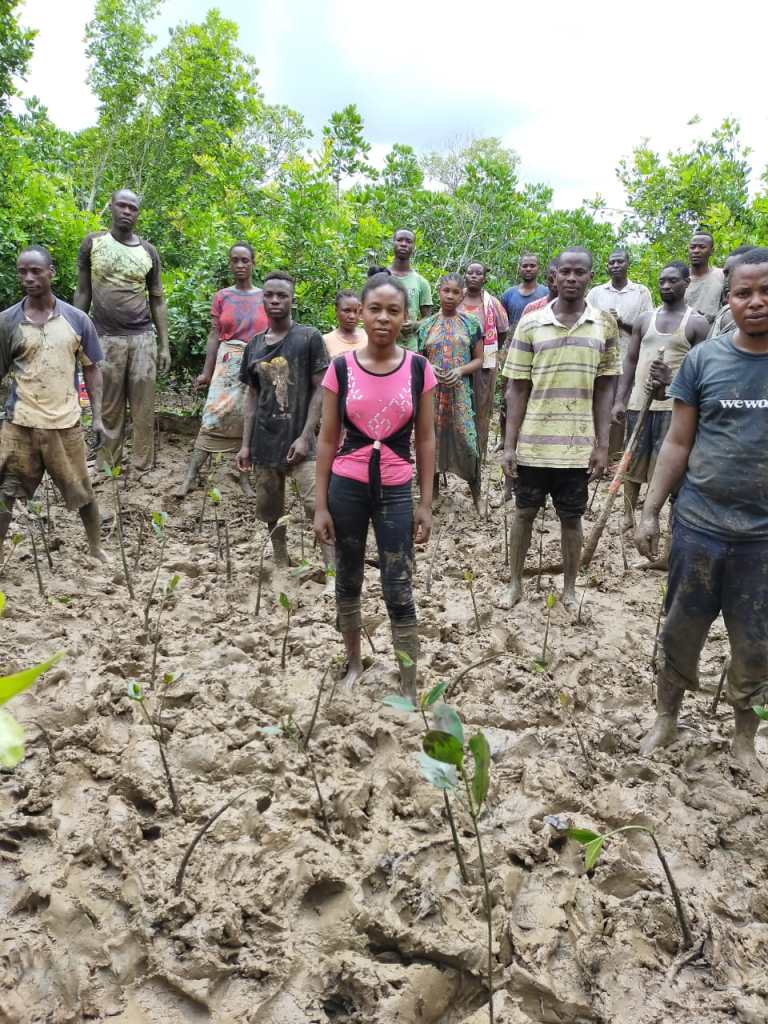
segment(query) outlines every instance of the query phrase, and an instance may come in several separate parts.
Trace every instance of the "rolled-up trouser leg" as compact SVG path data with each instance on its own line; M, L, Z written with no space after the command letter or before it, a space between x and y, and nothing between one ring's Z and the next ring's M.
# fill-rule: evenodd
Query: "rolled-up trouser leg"
M728 544L726 557L722 596L723 616L730 640L731 662L728 674L727 699L737 711L745 711L755 706L768 704L768 541Z
M154 333L146 333L130 338L127 380L128 399L130 404L133 428L132 467L137 471L141 472L151 469L154 463L155 393L157 347Z
M677 523L674 527L670 552L665 621L661 632L660 643L663 655L661 670L670 686L675 684L682 690L697 690L699 686L698 669L699 657L712 623L720 612L727 544Z

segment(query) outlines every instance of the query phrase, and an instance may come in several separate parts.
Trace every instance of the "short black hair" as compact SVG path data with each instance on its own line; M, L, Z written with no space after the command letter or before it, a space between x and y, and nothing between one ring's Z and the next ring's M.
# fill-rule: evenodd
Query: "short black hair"
M53 260L50 251L44 246L40 244L31 244L24 247L20 252L18 256L19 260L24 254L32 252L36 253L42 257L45 261L47 266L53 266Z
M129 193L135 197L139 206L141 205L141 200L138 194L132 189L126 186L127 187L122 187L113 191L110 198L110 202L114 202L115 198L122 193Z
M475 265L480 266L482 270L484 275L487 275L489 269L481 260L477 259L473 259L468 261L465 268L465 274L469 269L470 267Z
M556 261L556 265L559 269L561 258L568 253L574 253L588 256L590 269L593 267L593 256L591 252L583 246L577 245L571 245L564 248L557 258Z
M365 303L367 296L372 292L383 286L389 286L394 288L401 295L404 314L408 316L408 306L409 300L408 291L398 277L397 277L388 272L375 274L369 277L362 288L361 297L361 302Z
M367 271L367 277L369 278L381 274L391 275L391 270L387 267L374 266L370 266Z
M539 262L539 257L536 253L528 251L524 251L519 257L518 264L527 258L535 259L538 264Z
M702 236L708 237L711 241L714 247L714 237L711 231L707 228L703 226L700 226L694 230L691 237Z
M461 288L465 287L465 281L463 275L457 272L447 272L440 276L438 283L438 290L444 283L451 283L458 284Z
M288 272L280 270L276 270L271 272L270 272L264 277L263 282L265 284L271 280L279 280L290 284L291 288L295 290L295 280Z
M768 247L754 247L739 257L738 261L732 269L731 276L738 267L747 265L750 266L768 264Z
M253 247L248 243L244 241L239 241L230 246L228 253L230 257L234 249L238 248L242 248L246 249L249 253L251 260L255 259L255 253Z
M684 279L690 279L690 269L687 263L681 260L674 260L667 263L662 267L660 272L669 268L677 270Z
M345 299L353 299L359 302L360 298L359 294L355 291L351 289L342 289L337 292L335 298L335 307L338 308L341 302Z
M740 256L752 251L757 247L753 244L744 244L739 246L732 250L729 254L728 259L735 257Z
M630 255L629 251L625 247L618 246L613 248L609 254L609 260L612 256L619 255L624 256L629 263L630 259Z
M398 234L402 232L406 232L413 236L415 241L415 232L413 229L405 227L400 227L395 230L393 236L393 240L395 240Z

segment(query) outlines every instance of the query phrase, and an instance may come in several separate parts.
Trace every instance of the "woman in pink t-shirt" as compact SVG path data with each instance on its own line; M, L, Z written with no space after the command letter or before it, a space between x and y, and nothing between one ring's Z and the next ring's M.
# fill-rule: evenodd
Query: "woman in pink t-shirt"
M402 692L415 696L418 639L415 607L412 593L413 543L427 543L431 529L431 507L435 452L433 403L429 393L438 385L433 370L424 357L401 348L395 343L408 316L408 293L397 279L383 273L369 278L362 291L362 317L368 341L364 348L335 357L323 379L324 397L316 467L315 531L321 544L336 544L336 595L338 624L344 639L348 661L345 685L352 686L361 674L361 597L368 526L372 521L378 549L383 595L391 623L395 650L409 657L398 658ZM413 507L410 445L413 432L421 492L415 511Z

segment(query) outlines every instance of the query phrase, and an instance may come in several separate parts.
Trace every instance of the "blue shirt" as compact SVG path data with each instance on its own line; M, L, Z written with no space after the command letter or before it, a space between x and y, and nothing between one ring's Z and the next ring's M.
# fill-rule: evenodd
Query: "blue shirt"
M698 410L698 425L682 487L675 505L675 515L684 525L731 542L768 540L768 354L758 355L743 351L734 345L733 334L726 334L694 347L686 357L668 391L670 396Z
M508 314L509 322L509 335L510 339L525 307L529 304L549 294L548 288L543 285L537 285L534 291L529 294L523 295L519 290L519 285L515 285L506 290L502 295L500 300Z

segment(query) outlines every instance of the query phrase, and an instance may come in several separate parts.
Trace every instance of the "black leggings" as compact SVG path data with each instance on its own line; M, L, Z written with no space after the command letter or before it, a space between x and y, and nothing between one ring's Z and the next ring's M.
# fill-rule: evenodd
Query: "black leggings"
M368 525L372 520L379 556L382 590L389 617L393 624L415 624L416 615L412 589L413 555L413 511L411 482L395 486L384 486L382 503L373 504L367 484L332 473L329 486L328 502L336 533L336 578L335 589L341 629L352 625L355 608L359 619L360 598L364 576L364 563Z

